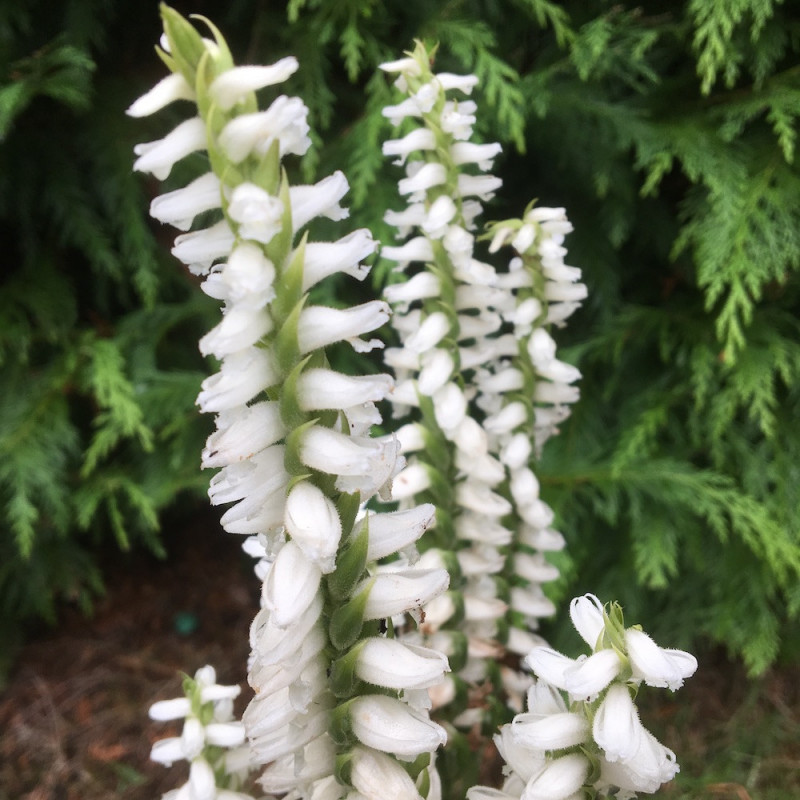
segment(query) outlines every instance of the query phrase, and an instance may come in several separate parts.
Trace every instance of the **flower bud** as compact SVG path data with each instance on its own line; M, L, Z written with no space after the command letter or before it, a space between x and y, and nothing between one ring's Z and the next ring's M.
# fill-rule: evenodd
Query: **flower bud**
M265 608L271 611L271 618L276 627L283 628L290 626L309 608L317 593L321 577L321 572L318 566L308 558L294 541L288 541L280 550L263 585L262 596Z
M528 782L520 800L566 800L577 793L583 785L589 774L590 764L587 758L580 754L572 753L547 762Z
M593 650L597 648L600 637L604 630L605 626L602 603L594 594L587 594L581 597L575 598L570 602L570 615L573 625L584 640Z
M308 481L301 481L292 488L286 500L285 526L288 534L308 559L312 562L325 574L335 570L335 558L342 532L341 522L335 505L318 487Z
M385 800L390 797L394 800L423 800L409 775L397 761L384 753L365 747L355 747L352 751L349 779L356 790L368 800Z

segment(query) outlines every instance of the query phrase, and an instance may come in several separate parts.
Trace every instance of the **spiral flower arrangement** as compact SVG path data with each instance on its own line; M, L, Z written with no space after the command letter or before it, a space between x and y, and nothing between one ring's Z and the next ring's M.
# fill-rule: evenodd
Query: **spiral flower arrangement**
M503 727L495 741L509 768L503 791L474 786L469 796L553 800L644 791L675 774L674 758L640 727L630 694L642 682L675 687L693 671L691 655L659 649L635 628L623 629L617 605L606 612L592 595L573 601L573 621L594 651L585 664L554 653L536 633L539 619L555 611L540 586L558 575L544 554L564 546L531 465L577 398L577 369L557 359L549 329L562 324L587 294L577 269L564 264L564 238L571 228L562 209L530 207L523 217L489 227L490 254L509 244L515 253L503 271L475 257L476 218L502 182L487 172L501 147L470 142L477 106L468 97L478 79L431 71L431 55L422 44L400 61L383 65L405 97L383 114L409 131L383 148L407 170L398 187L408 206L385 216L407 242L382 249L406 279L386 287L385 298L339 309L312 303L309 290L336 273L363 281L377 244L365 228L326 242L313 240L314 219L344 220L347 179L338 171L311 185L291 185L283 159L304 155L311 145L305 103L277 91L299 67L291 56L269 66L236 66L221 33L203 17L210 39L172 9L162 5L164 32L158 54L171 73L129 107L131 116L149 115L176 101L191 103L194 114L161 139L136 146L135 169L165 180L177 162L199 152L209 168L187 185L154 198L152 216L181 230L171 251L221 304L221 321L200 340L200 351L218 361L219 370L204 381L196 403L215 417L216 428L202 453L202 466L218 470L209 483L211 504L228 506L220 521L226 532L242 535L262 583L260 607L251 626L248 680L254 693L239 722L231 714L237 687L220 687L208 666L184 683L185 697L152 706L154 720L185 719L183 734L155 743L152 757L162 763L190 761L189 781L166 796L179 800L241 800L253 772L265 794L297 800L437 800L451 793L436 770L435 753L458 728L495 723L469 694L478 686L505 687L509 703L527 693L528 710ZM332 367L325 348L345 342L361 353L384 345L372 334L391 318L400 344L385 351L385 362L396 374L345 375ZM389 435L372 436L384 399L406 423ZM509 652L521 658L538 679L498 662ZM399 502L397 510L376 512L374 500ZM273 93L264 111L258 104L260 92Z

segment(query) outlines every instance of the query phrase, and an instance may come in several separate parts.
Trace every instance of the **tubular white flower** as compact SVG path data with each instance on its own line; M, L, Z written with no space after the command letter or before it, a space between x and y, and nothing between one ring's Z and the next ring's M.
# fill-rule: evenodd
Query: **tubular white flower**
M384 297L390 304L408 303L426 298L437 297L442 289L437 277L428 271L421 272L404 282L390 285L384 289Z
M209 93L215 102L221 109L226 111L230 109L237 103L245 99L250 92L286 81L298 68L299 64L295 57L289 56L269 66L238 66L226 71L214 79L209 89Z
M453 144L450 151L454 164L459 165L474 163L478 165L479 169L484 170L491 169L494 158L502 151L502 146L498 143L475 144L471 142L461 141Z
M221 202L221 188L219 179L214 173L210 172L197 178L185 187L161 195L153 199L150 206L150 215L161 222L170 224L182 231L186 231L190 228L195 217L199 214L213 209L220 208Z
M491 175L476 175L460 174L458 177L458 188L460 195L464 197L475 196L484 201L491 199L496 191L502 186L502 179Z
M198 274L205 274L213 262L228 255L231 251L235 238L226 221L222 220L208 228L183 234L176 237L173 247L171 251L174 256L189 266L190 270Z
M411 239L401 246L397 247L383 247L380 255L384 258L402 263L414 261L433 261L433 251L431 243L429 239L420 236Z
M565 674L567 670L575 665L576 661L548 647L536 647L525 657L525 662L535 675L549 684L559 689L566 691L566 681Z
M520 800L567 800L579 791L588 776L590 769L590 763L586 757L575 752L547 762L539 771L529 779Z
M622 669L622 663L616 651L609 649L596 651L592 656L579 658L574 665L567 668L564 673L564 682L566 690L574 697L586 698L595 696L613 681Z
M604 759L600 764L601 769L600 778L597 784L600 788L615 786L624 791L652 793L656 792L662 784L673 779L679 770L674 753L656 740L651 733L645 730L639 740L640 745L634 756L624 761L610 762Z
M400 195L412 194L424 191L435 186L445 183L447 178L445 167L439 163L429 162L412 169L413 164L409 165L409 177L399 180L398 187Z
M321 348L338 341L355 339L362 334L377 329L387 322L389 315L389 307L385 302L376 300L346 309L337 309L320 306L312 306L302 311L298 322L298 342L302 353L307 353Z
M270 195L260 187L250 182L242 182L232 191L228 207L228 214L238 225L238 233L241 238L267 244L282 228L283 204L279 198Z
M394 800L423 800L407 772L395 760L381 752L365 747L358 746L352 750L350 780L357 791L368 800L385 800L390 797Z
M195 92L181 73L173 73L162 79L153 87L135 101L126 111L129 116L136 117L148 116L162 109L171 103L180 99L195 100Z
M382 401L392 389L393 379L386 374L355 376L347 376L332 370L320 368L313 368L303 372L298 381L298 396L300 407L306 411L326 409L336 409L341 410L366 403Z
M605 626L602 602L593 594L585 594L584 596L574 598L570 604L570 618L577 631L585 641L593 650L597 648L599 639Z
M366 229L359 229L335 242L329 243L309 243L305 245L303 272L303 291L307 291L321 280L330 275L341 272L362 281L369 272L369 267L359 262L375 251L378 245L372 238L370 231Z
M405 347L417 353L424 353L437 345L447 334L450 328L450 322L445 312L434 312L426 317L416 332L406 339Z
M376 561L398 551L402 550L417 541L433 523L436 509L432 504L422 504L410 509L383 513L368 513L356 524L353 534L358 537L364 527L368 527L368 540L367 561Z
M610 762L621 760L625 761L633 757L641 746L640 738L645 732L627 686L620 683L612 683L595 715L592 726L592 735L595 741L605 753L605 758Z
M270 611L273 623L280 628L285 628L293 624L309 607L317 593L321 578L320 568L306 556L296 542L290 540L280 550L263 585L262 596L264 607Z
M355 672L360 679L375 685L398 690L408 690L425 689L435 686L443 680L444 673L449 671L448 661L445 655L436 650L381 637L370 637L363 642L356 661Z
M628 628L625 632L625 642L628 656L630 660L634 679L644 681L647 685L655 687L667 687L674 691L682 686L684 680L694 674L697 668L697 660L689 652L661 648L644 632L635 628Z
M271 354L257 347L250 347L244 350L227 356L221 365L220 372L205 379L202 384L202 390L196 400L202 412L221 412L247 403L259 393L277 381L277 374Z
M191 703L188 697L181 697L169 700L158 701L149 707L148 714L151 719L159 721L168 721L185 717L191 712Z
M219 135L218 141L228 158L236 165L245 160L252 152L259 155L266 153L273 141L279 141L280 156L290 153L302 155L307 151L311 143L308 136L309 128L306 118L309 110L298 97L279 96L266 111L237 116L227 123Z
M199 117L194 117L181 123L161 140L136 145L133 150L138 157L132 166L135 171L149 172L160 180L167 179L174 165L188 155L199 150L205 149L207 143L205 125Z
M398 156L398 158L394 163L398 165L403 165L410 154L416 151L434 150L436 144L433 132L424 128L416 128L401 139L385 141L382 146L382 151L385 156Z
M589 723L582 714L562 711L548 714L537 713L517 714L511 725L511 734L516 743L535 750L548 751L576 746L586 741L589 736Z
M342 171L337 171L313 185L294 186L289 189L292 214L293 230L296 232L314 218L319 216L323 216L333 220L340 220L348 217L349 211L340 207L339 202L349 189L349 185Z
M204 355L213 355L220 359L248 348L255 344L271 331L273 323L270 317L261 311L239 306L233 306L227 310L220 323L200 339L199 346L200 352Z
M365 437L354 437L316 424L303 433L300 451L301 460L307 465L324 473L342 476L351 476L366 475L376 468L378 462L384 458L387 443Z
M447 735L443 728L430 720L427 716L417 712L401 701L390 697L379 695L368 695L356 698L351 705L350 716L353 733L364 744L374 749L407 758L413 758L425 752L431 752L447 741Z
M342 533L342 525L335 505L318 487L308 481L301 481L293 486L286 500L286 529L293 541L312 562L326 575L335 569L335 556Z
M201 464L203 468L223 467L230 464L246 460L275 443L282 438L286 431L280 416L279 403L270 401L264 401L250 406L222 411L217 418L217 430L209 436L203 451Z
M365 620L388 618L423 606L435 597L447 589L450 580L447 571L442 569L419 569L415 570L399 570L395 572L383 572L365 580L356 589L354 594L358 594L366 588L369 592L365 607L364 616Z

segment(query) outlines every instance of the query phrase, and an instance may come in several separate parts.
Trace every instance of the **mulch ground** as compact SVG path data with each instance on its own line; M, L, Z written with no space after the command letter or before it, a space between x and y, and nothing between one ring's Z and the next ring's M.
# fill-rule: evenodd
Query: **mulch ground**
M95 800L115 798L150 800L179 785L186 773L185 764L168 769L148 760L153 741L180 732L178 723L155 723L147 717L147 708L156 700L180 696L182 673L192 674L205 663L216 667L219 683L239 683L243 689L240 705L245 706L248 690L245 678L248 627L258 605L259 583L252 571L252 560L240 551L240 539L221 532L216 519L202 516L178 534L164 537L170 555L164 562L140 553L129 557L117 554L105 571L108 589L89 619L76 610L66 609L57 628L37 634L21 651L0 700L0 800Z
M222 533L215 517L201 514L180 532L163 537L170 556L162 562L144 554L110 556L105 569L107 591L90 618L66 608L57 627L34 634L19 654L0 701L0 800L152 800L184 781L186 765L167 768L149 761L150 746L158 739L179 733L179 723L153 723L146 714L153 701L180 696L181 675L212 663L221 683L240 683L239 712L250 696L244 679L249 625L258 605L259 584L252 571L252 560L240 551L240 538ZM751 775L750 789L783 788L763 797L800 797L800 687L795 668L773 671L756 684L747 681L741 668L716 655L702 659L697 675L675 696L665 692L642 710L645 724L678 753L684 776L692 776L689 790L674 786L662 788L661 797L718 800L759 800L762 795L745 788L743 775ZM731 751L745 761L727 760L722 774L703 774L711 760ZM752 743L742 745L742 731L752 733Z

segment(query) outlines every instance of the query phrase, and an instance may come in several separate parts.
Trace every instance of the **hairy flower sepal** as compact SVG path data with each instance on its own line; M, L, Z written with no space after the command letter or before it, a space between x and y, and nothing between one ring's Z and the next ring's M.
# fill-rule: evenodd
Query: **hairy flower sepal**
M343 604L337 607L332 614L329 625L329 634L332 646L340 651L348 649L358 640L364 624L365 612L372 582L368 581L360 587L360 591Z

